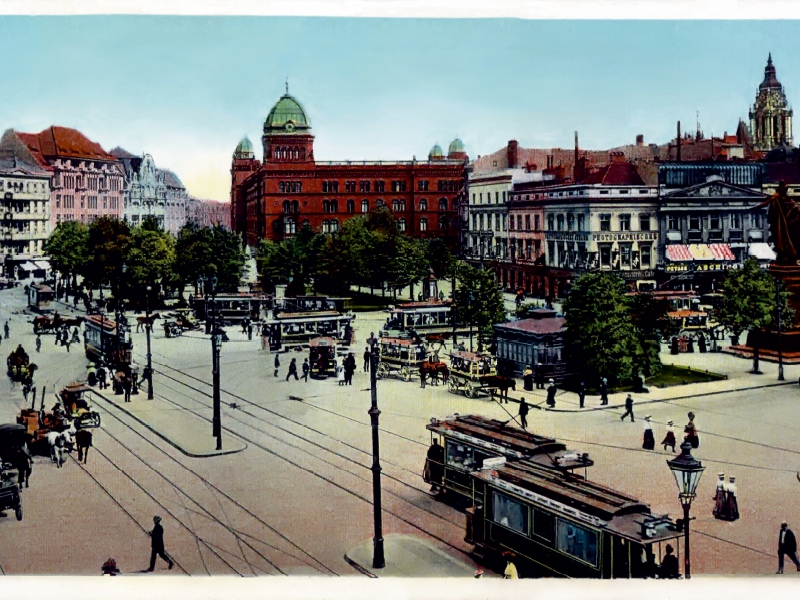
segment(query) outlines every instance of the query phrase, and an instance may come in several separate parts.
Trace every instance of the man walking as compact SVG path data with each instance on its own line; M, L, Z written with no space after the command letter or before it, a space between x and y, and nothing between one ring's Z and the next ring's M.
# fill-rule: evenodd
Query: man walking
M296 381L300 381L297 373L297 369L296 358L292 358L290 364L288 368L288 372L286 378L287 383L291 376L294 376Z
M347 355L344 361L345 373L345 379L346 385L352 385L352 378L354 373L357 368L357 364L354 356L352 352Z
M106 369L101 363L97 370L98 386L101 389L107 389Z
M549 379L549 384L547 390L547 396L546 403L550 408L554 408L556 403L555 398L557 390L553 378Z
M633 410L633 399L631 395L632 394L628 394L625 401L625 408L626 410L621 417L621 420L624 420L626 416L630 415L631 419L631 423L635 421Z
M795 536L785 521L781 523L781 528L779 534L778 555L779 561L777 574L783 574L784 556L788 556L796 566L798 571L800 571L800 564L796 555L797 546Z
M303 378L305 382L307 382L309 377L310 369L308 358L305 358L302 366Z
M604 376L601 380L601 405L608 405L608 391L607 380Z
M132 385L132 381L130 377L126 375L122 375L122 383L124 394L124 402L130 402L131 400Z
M369 346L366 346L365 349L363 356L363 369L365 373L369 373L370 359L370 354L371 354Z
M521 425L523 429L527 429L527 416L529 412L529 406L526 401L524 397L521 397L519 409L519 414Z
M37 335L36 340L36 352L39 353L41 349L41 339L40 335Z
M6 320L4 326L4 336L6 340L7 338L8 340L10 331L9 322L10 321Z
M163 537L163 528L160 524L162 520L160 516L153 516L154 528L150 533L151 537L151 552L150 565L147 571L149 572L153 572L155 567L156 557L160 557L168 563L168 569L172 570L174 563L165 552Z
M278 374L280 365L279 355L276 351L274 362L274 377L278 378Z
M586 392L586 389L585 382L581 381L579 385L579 391L578 389L579 399L579 408L584 408L584 404Z

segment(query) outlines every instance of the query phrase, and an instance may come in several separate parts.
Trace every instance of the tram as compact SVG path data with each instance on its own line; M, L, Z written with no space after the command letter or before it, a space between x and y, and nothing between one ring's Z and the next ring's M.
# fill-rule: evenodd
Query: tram
M418 375L420 367L427 359L427 350L425 345L405 338L381 337L380 342L380 360L376 374L376 378L384 378L396 373L406 382L411 380L412 376Z
M262 311L270 307L271 299L262 295L243 293L235 294L218 294L207 299L202 296L194 297L193 302L193 307L196 317L201 320L206 320L210 312L209 308L212 303L223 325L238 324L246 319L255 320L261 320Z
M344 313L349 310L349 299L345 298L336 298L324 296L308 295L303 296L287 297L274 300L274 314L276 315L281 312L295 313L302 312L333 311Z
M337 351L337 340L331 337L318 337L309 340L309 354L310 374L312 378L319 379L325 378L336 374L336 370L338 363L336 349Z
M446 301L431 300L422 302L412 302L400 304L389 311L389 315L383 327L382 335L395 335L399 333L413 331L421 335L429 333L445 333L452 332L452 302Z
M45 312L53 310L53 303L55 298L55 294L53 290L50 286L44 284L34 283L28 287L28 307L38 312Z
M272 351L280 350L282 346L301 345L308 345L311 339L319 337L330 337L336 339L340 344L348 346L352 340L352 315L344 315L336 311L316 311L293 313L282 312L267 319L263 322L262 333L266 327L269 338L269 346Z
M111 365L131 365L132 342L129 327L125 322L121 323L119 335L117 329L117 322L109 319L102 315L87 315L84 324L85 352L87 357L94 361L103 361Z

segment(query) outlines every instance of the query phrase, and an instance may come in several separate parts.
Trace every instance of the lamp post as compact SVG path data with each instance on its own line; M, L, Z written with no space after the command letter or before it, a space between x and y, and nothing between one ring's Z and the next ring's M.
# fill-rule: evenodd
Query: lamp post
M674 476L679 490L679 497L684 513L685 561L684 571L686 580L691 578L690 559L690 512L691 504L696 495L696 489L705 467L691 455L691 445L688 441L684 441L681 446L681 454L674 459L666 461Z
M776 278L775 282L776 288L776 300L777 322L778 339L777 341L778 363L778 381L784 381L784 370L782 350L782 300L781 296L782 288L782 282L780 278Z
M116 356L115 360L116 362L115 369L118 368L118 365L123 362L123 357L122 350L124 339L123 325L122 322L123 316L122 294L121 290L122 286L122 280L127 270L127 265L123 262L120 269L121 273L117 280L117 294L115 310L116 329L117 337Z
M220 355L222 339L222 330L217 321L216 298L215 300L217 277L213 276L209 278L201 278L205 296L206 320L211 319L212 365L213 403L212 434L216 439L216 450L222 450L221 418L220 377ZM211 293L211 298L209 303L209 286Z
M371 406L368 412L371 421L372 437L373 462L371 468L373 476L373 517L374 521L373 556L373 568L385 568L384 543L382 532L382 517L380 476L381 470L379 458L379 419L380 411L377 404L377 371L380 358L374 349L370 356L370 376Z
M154 400L153 391L153 375L152 366L151 343L151 336L152 322L150 318L149 298L152 287L147 284L146 291L146 323L145 327L147 347L147 371L148 387L147 400Z
M473 350L473 335L472 331L473 319L471 308L474 298L473 292L469 290L468 295L468 302L467 309L469 320L469 328L470 348L470 352L474 351Z

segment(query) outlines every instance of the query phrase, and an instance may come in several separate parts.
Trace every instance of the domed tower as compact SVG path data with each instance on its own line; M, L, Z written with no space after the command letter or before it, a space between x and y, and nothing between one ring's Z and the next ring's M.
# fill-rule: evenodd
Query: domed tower
M428 157L429 161L441 160L445 158L444 157L442 149L437 142L432 148L429 153Z
M450 143L448 151L448 159L452 159L465 160L467 157L463 143L458 137Z
M769 151L784 142L790 146L793 144L792 127L792 118L793 112L787 101L783 88L776 76L776 71L773 65L770 52L765 70L764 79L760 85L754 105L749 113L750 123L750 132L753 148L758 151Z
M311 133L310 122L301 104L289 94L287 83L286 93L278 100L269 113L264 123L262 139L265 163L288 162L298 163L313 162L313 141L314 137Z
M244 137L239 143L236 148L233 155L233 160L241 160L254 159L255 157L254 149L252 143L248 137Z
M232 179L231 196L231 226L234 231L244 233L246 232L246 209L240 186L242 182L259 169L259 163L256 159L253 146L248 137L244 137L236 147L232 157L231 175Z

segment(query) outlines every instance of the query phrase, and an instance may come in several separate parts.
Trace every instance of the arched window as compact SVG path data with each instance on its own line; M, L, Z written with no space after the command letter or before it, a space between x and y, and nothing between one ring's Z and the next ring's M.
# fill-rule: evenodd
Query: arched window
M285 234L291 235L296 233L296 223L295 218L289 217L284 220Z
M339 223L338 219L332 219L330 225L331 232L337 232L339 228Z
M361 202L361 212L364 213L368 213L369 211L369 203L367 199L363 199Z
M376 202L376 207L380 207L385 205L383 200L382 199L378 199Z
M331 200L330 203L330 212L333 213L337 213L338 211L338 201L336 200Z
M355 201L352 199L348 199L347 202L347 212L351 214L355 212Z
M428 227L428 222L427 218L421 218L420 221L420 231L423 232L427 231Z
M406 208L406 201L404 200L400 200L400 210L403 212L405 212Z
M427 199L421 199L420 201L420 205L419 210L424 212L428 210L428 204Z
M310 223L309 219L304 219L302 223L302 227L305 228L310 228Z
M292 208L293 212L298 213L299 211L299 201L295 200L296 201L292 201Z
M400 232L405 232L406 230L406 219L401 217L398 221L398 228Z
M439 211L443 211L441 212L447 211L447 201L444 197L439 200Z
M446 230L448 229L448 225L447 218L444 216L440 216L438 220L438 225L440 230Z
M291 205L290 201L287 200L283 202L283 212L290 212L291 206Z
M396 199L392 201L392 211L395 212L399 212L400 210L400 201Z
M329 213L330 211L330 202L327 200L323 200L323 212L325 213Z
M322 225L322 233L330 233L330 221L328 220L323 220Z

